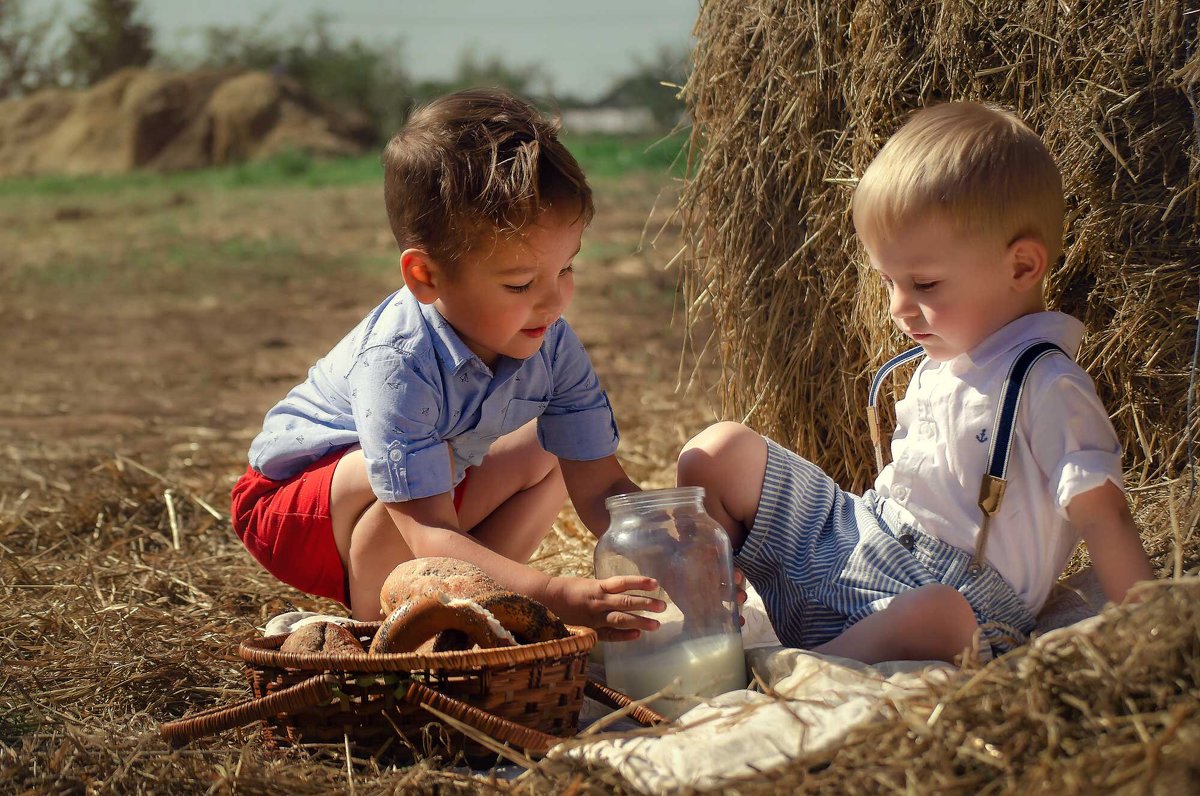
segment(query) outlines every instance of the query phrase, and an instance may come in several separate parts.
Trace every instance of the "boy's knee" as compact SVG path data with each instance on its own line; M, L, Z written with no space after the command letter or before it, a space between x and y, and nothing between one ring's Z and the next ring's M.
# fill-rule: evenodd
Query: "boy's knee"
M741 423L730 421L722 421L708 427L695 436L685 444L678 459L678 476L681 484L692 484L704 480L706 476L725 469L724 463L731 463L745 457L753 448L762 447L762 437Z
M557 456L549 455L550 461L544 470L543 475L539 483L547 483L556 485L566 498L566 487L561 468L560 462Z
M959 619L968 618L974 622L974 612L966 598L954 587L941 583L933 583L918 588L909 593L912 605L922 613L927 614L942 615L952 619Z
M942 583L935 583L921 587L912 593L917 615L935 620L938 626L944 629L944 633L954 639L957 645L964 636L968 642L978 625L974 610L963 594L953 587Z

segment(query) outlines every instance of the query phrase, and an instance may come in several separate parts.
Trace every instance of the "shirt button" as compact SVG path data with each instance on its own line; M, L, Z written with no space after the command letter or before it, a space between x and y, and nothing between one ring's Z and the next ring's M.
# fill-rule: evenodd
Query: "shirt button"
M399 449L394 449L389 452L389 459L393 462L399 462L403 457L403 452Z
M892 488L892 496L896 499L902 501L908 497L909 493L909 489L902 485L897 485Z
M915 539L910 533L904 533L898 537L899 543L906 549L912 551L915 546Z

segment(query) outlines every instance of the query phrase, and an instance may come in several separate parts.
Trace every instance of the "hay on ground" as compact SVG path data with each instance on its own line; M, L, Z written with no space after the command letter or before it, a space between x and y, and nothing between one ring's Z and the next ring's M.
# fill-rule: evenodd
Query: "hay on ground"
M234 543L223 504L227 484L204 474L164 476L128 459L118 459L74 481L60 502L8 496L0 505L0 791L51 793L106 791L137 793L462 793L634 793L615 770L549 758L517 782L496 782L451 769L452 761L431 758L407 770L382 769L368 760L347 761L338 750L266 752L258 726L203 739L182 750L171 750L157 733L159 723L246 698L245 671L234 649L270 616L289 609L337 610L330 602L306 597L275 582ZM1177 580L1151 586L1144 605L1106 617L1105 630L1090 643L1068 643L1053 654L1023 650L962 674L930 697L896 705L894 716L860 730L844 747L819 759L803 759L736 786L741 793L881 791L911 783L944 786L945 793L1040 790L1087 792L1093 783L1148 782L1163 792L1197 774L1200 744L1200 499L1179 486L1138 494L1138 512L1159 576Z

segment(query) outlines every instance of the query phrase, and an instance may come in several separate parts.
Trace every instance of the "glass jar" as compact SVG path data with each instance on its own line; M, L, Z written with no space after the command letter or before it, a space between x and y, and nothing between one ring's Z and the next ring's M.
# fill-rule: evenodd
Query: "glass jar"
M657 631L643 631L636 640L602 643L607 684L637 699L670 687L664 695L650 704L656 710L673 719L704 698L747 686L747 679L729 538L723 528L704 511L702 487L683 487L616 495L605 500L611 523L595 547L594 570L597 578L625 575L653 576L659 583L655 592L630 592L659 598L667 603L664 613L648 613L662 623Z

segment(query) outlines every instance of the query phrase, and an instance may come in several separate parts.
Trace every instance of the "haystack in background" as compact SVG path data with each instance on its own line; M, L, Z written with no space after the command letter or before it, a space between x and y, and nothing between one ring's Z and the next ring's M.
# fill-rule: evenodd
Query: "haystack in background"
M45 174L116 174L138 169L174 171L266 158L290 151L326 156L361 154L373 141L373 131L365 119L340 113L318 101L290 79L261 72L235 70L179 72L125 68L87 90L46 89L32 95L0 102L0 179Z
M1079 360L1095 380L1122 440L1132 483L1143 483L1179 474L1187 461L1187 440L1200 432L1200 412L1187 417L1187 391L1200 294L1200 131L1196 97L1200 75L1196 0L1072 0L1029 3L1012 0L950 0L936 4L857 0L811 3L794 0L713 0L703 3L696 29L695 67L684 93L694 124L691 172L680 206L690 249L684 281L693 322L710 311L716 332L707 343L721 359L723 409L819 463L846 488L863 489L875 476L863 409L871 372L905 345L886 315L883 291L864 269L848 211L853 185L881 146L914 109L943 100L983 100L1012 108L1043 136L1063 172L1068 207L1065 259L1049 278L1049 306L1078 316L1088 328Z

